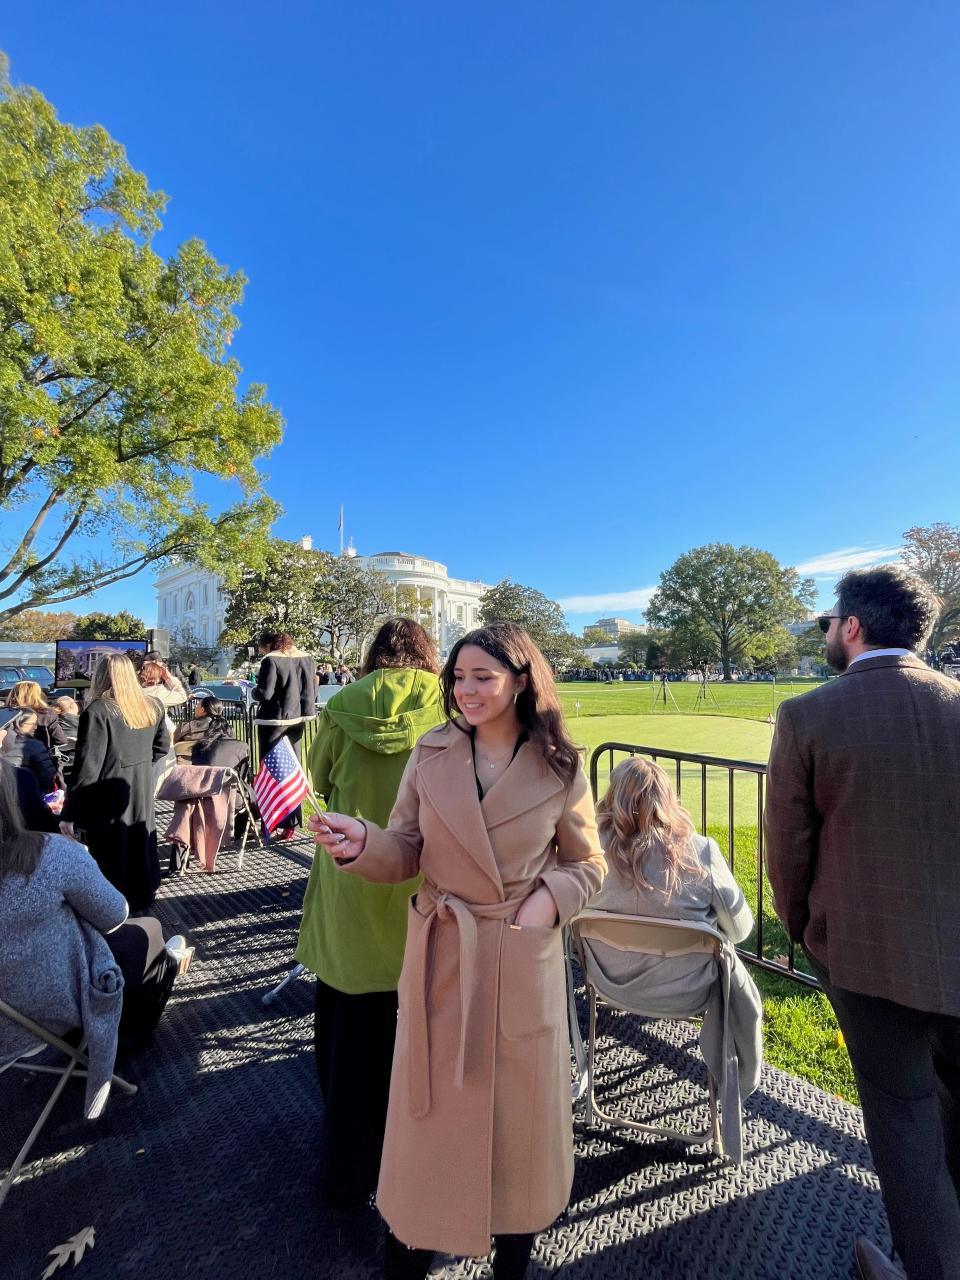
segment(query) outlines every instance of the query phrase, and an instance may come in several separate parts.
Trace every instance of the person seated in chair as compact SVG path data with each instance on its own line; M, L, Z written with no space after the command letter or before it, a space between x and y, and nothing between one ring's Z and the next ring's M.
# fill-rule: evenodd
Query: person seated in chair
M742 942L753 929L753 915L714 839L697 835L693 823L676 798L666 773L657 763L634 756L612 770L607 791L597 806L597 824L609 868L599 893L588 903L589 910L708 924L732 944ZM700 1047L718 1080L721 1072L719 1008L710 1006L719 989L717 959L704 952L668 957L623 951L596 940L583 940L599 970L595 984L601 995L654 1016L661 1010L665 1016L697 1015L706 1009ZM723 957L730 970L730 1001L728 1013L739 1066L739 1094L744 1099L758 1086L761 1062L761 1002L755 984L731 945Z
M50 704L57 712L61 728L66 742L59 747L60 758L65 766L72 765L79 729L79 718L80 710L78 702L71 696L61 696L54 699Z
M21 711L16 718L6 723L0 730L0 747L8 763L32 773L36 779L42 794L50 793L56 784L58 770L56 761L50 750L35 736L38 726L37 716L33 712Z
M129 908L122 894L109 883L83 845L70 837L27 830L19 808L11 770L0 766L0 992L5 1001L58 1037L82 1027L93 1070L98 1061L107 1081L118 1046L122 1055L143 1047L158 1022L178 971L177 953L186 948L181 936L164 943L160 922L149 915L128 920ZM35 1037L0 1014L0 1064L34 1047Z
M238 741L225 717L223 703L215 697L207 696L200 701L194 713L194 718L178 727L175 733L174 748L179 764L191 764L238 769L248 760L249 752L248 744Z

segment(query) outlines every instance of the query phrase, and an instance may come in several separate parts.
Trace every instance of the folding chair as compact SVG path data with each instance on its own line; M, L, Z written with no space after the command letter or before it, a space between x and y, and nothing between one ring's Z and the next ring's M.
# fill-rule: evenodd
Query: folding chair
M587 1044L584 1048L575 1009L571 1001L570 1032L580 1080L574 1098L585 1097L585 1119L590 1125L597 1119L605 1124L681 1141L690 1145L706 1145L719 1157L723 1156L717 1083L708 1067L709 1124L702 1130L683 1129L672 1125L647 1124L602 1108L596 1100L595 1085L597 1009L598 1000L641 1017L694 1021L702 1017L703 1008L696 1013L674 1012L621 1003L611 996L586 942L597 941L624 952L669 957L695 954L712 955L719 962L725 942L723 935L706 924L618 914L586 909L574 918L570 927L573 949L582 970L587 994L589 1019ZM572 980L568 974L568 991L572 992Z
M71 1077L86 1078L88 1061L83 1051L86 1044L85 1039L75 1048L1 999L0 1014L19 1024L43 1043L24 1052L15 1060L0 1067L0 1072L11 1069L57 1075L59 1079L52 1093L8 1171L0 1187L0 1208L4 1202L34 1144L42 1130L64 1088ZM69 1062L61 1067L35 1063L29 1060L43 1049L45 1045L58 1049L69 1058ZM129 1095L135 1095L139 1089L135 1086L113 1073L111 1083Z
M231 836L238 805L246 816L246 822L237 852L238 856L237 871L242 870L245 852L251 831L259 846L264 847L257 831L257 825L245 781L238 770L222 766L177 765L164 779L158 792L158 798L165 801L172 800L166 792L167 785L174 785L185 769L205 768L215 776L214 785L207 791L192 797L198 800L226 789L232 793L228 811L227 821L220 835L214 859L220 856L225 834L229 828ZM200 861L197 851L190 846L190 852ZM172 801L183 800L184 796L178 796Z

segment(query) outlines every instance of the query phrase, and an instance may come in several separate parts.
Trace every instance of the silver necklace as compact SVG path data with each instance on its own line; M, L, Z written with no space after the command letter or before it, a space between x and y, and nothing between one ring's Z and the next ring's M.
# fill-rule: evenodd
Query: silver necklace
M509 752L496 759L491 758L488 754L481 749L479 753L487 763L488 768L492 771L494 770L506 759Z

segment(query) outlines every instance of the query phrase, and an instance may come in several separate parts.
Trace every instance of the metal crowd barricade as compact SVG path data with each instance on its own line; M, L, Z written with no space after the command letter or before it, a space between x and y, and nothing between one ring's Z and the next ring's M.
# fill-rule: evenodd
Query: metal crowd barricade
M755 783L747 781L751 810L755 802L756 840L755 857L756 891L753 906L756 924L752 948L741 946L736 949L746 962L809 988L820 989L815 978L797 969L794 943L784 936L786 964L781 958L764 955L765 930L764 907L772 898L764 869L763 818L766 764L616 742L605 742L594 750L590 759L590 780L595 801L599 799L601 765L605 763L607 777L614 767L616 755L647 757L664 765L672 764L674 785L679 799L683 802L684 766L692 767L700 782L700 799L695 811L686 805L701 834L708 834L708 794L711 783L718 779L707 771L719 771L721 783L725 773L727 859L733 874L737 874L736 844L738 797L743 800L744 786L739 780L755 779Z

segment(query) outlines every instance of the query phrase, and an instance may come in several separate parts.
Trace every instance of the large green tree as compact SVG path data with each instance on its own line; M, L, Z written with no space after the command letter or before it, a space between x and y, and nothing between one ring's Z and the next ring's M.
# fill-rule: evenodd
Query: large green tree
M185 621L170 633L169 659L171 664L185 671L195 665L200 672L212 670L219 658L220 650L218 646L202 642L189 621Z
M595 627L589 627L584 629L582 643L584 647L588 647L601 646L608 647L617 642L608 633L601 628Z
M189 240L166 260L151 248L166 201L130 166L122 147L101 126L75 127L60 122L51 104L37 90L10 86L4 60L0 66L0 507L4 519L0 551L0 622L34 607L73 600L178 554L219 570L240 553L250 562L278 509L264 494L257 461L281 440L282 420L256 382L239 389L240 366L228 354L245 279L217 263L198 239ZM239 487L236 503L216 514L193 490L196 476L211 476Z
M337 557L323 550L306 549L298 543L271 538L261 560L254 566L232 568L223 588L228 601L221 643L243 647L255 642L260 631L274 629L288 632L299 645L314 653L329 651L337 658L352 650L359 656L378 623L394 611L394 586L384 575L348 557Z
M901 558L907 568L926 582L942 600L942 608L930 642L937 650L949 640L955 640L960 634L960 526L940 521L930 526L912 527L903 534L904 542Z
M122 639L143 640L147 639L147 629L143 620L126 610L113 614L102 612L92 612L78 619L73 627L70 638L90 640L103 639Z
M338 658L350 650L358 661L378 624L394 611L394 586L386 576L347 557L335 558L321 587L320 614L330 651ZM430 631L430 625L421 618L421 623Z
M561 606L536 589L505 579L484 593L480 601L478 615L482 626L499 621L514 622L525 629L555 669L575 666L584 662L583 641L569 633Z
M650 641L647 632L638 630L622 634L618 641L618 658L621 663L632 663L638 666L644 666Z
M299 543L274 538L269 540L261 558L253 565L234 564L224 582L223 592L227 599L221 644L242 647L255 643L262 630L286 631L301 647L317 652L326 644L322 588L333 562L333 556L321 550L306 549Z
M781 566L770 553L751 547L716 543L685 552L663 575L646 612L649 622L669 629L703 627L716 638L725 681L730 679L733 659L787 622L801 620L814 603L814 580L801 578L794 569Z

